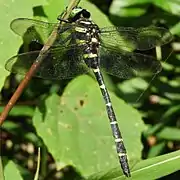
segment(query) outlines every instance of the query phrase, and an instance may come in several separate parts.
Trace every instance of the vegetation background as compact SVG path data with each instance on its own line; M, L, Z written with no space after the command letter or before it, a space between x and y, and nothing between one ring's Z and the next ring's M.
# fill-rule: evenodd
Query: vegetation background
M11 180L18 180L23 179L27 180L39 178L40 179L79 179L83 177L89 179L125 179L119 167L115 151L113 148L113 142L102 98L95 80L87 75L83 75L72 80L60 81L52 81L33 78L10 113L8 117L1 127L1 146L0 179ZM154 78L151 76L144 78L134 78L130 80L123 80L104 74L107 87L111 93L112 100L120 125L130 161L132 175L132 179L180 179L180 173L180 80L180 0L106 0L102 1L98 0L81 0L80 6L87 9L91 12L93 20L101 27L112 26L128 26L137 27L154 25L168 28L175 37L172 42L162 47L162 62L163 70ZM4 65L7 59L18 53L19 49L23 42L21 37L19 37L12 32L9 26L10 22L14 19L20 17L34 18L50 22L56 22L57 16L63 12L69 1L63 0L33 0L29 1L19 0L1 0L0 15L1 26L0 31L0 80L1 92L0 96L1 100L0 112L2 112L5 105L8 101L24 76L14 74L10 74L5 70ZM40 167L39 172L35 178L37 167L38 147L40 147ZM155 50L148 52L148 54L155 56ZM170 58L168 56L172 52Z

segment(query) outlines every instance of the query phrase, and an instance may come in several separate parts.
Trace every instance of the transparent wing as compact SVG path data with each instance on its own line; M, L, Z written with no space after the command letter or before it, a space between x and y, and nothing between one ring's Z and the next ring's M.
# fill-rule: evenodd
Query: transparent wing
M86 65L83 60L83 56L82 51L83 53L83 47L78 47L74 48L68 48L70 49L64 48L51 48L41 63L37 71L34 75L35 77L39 77L45 79L55 79L59 80L60 79L65 79L72 78L78 75L86 73L89 73L89 69ZM20 54L9 59L6 63L5 68L9 71L15 73L24 74L29 71L30 68L38 56L40 51L34 51L26 53Z
M101 69L110 74L117 77L127 79L131 78L135 76L142 76L150 73L151 74L155 74L160 72L162 68L160 62L158 61L154 58L153 57L137 53L132 53L127 51L123 51L117 52L107 48L101 47L99 52L100 54L100 65Z
M67 45L64 43L68 43L71 38L72 35L71 35L75 30L74 31L75 26L72 24L64 24L61 26L59 26L59 23L50 23L37 20L30 19L26 18L20 18L13 20L10 25L11 29L17 34L23 37L25 42L30 43L28 42L35 41L41 44L44 44L47 40L54 28L58 28L58 32L57 30L58 35L56 40L53 46L59 46L63 45L63 46Z
M145 50L153 48L156 46L160 46L165 44L171 41L173 36L172 35L167 29L160 27L151 27L137 28L137 29L130 27L106 27L101 29L101 35L100 37L103 45L106 46L111 46L119 49L123 49L129 51L131 51L135 49L140 50Z

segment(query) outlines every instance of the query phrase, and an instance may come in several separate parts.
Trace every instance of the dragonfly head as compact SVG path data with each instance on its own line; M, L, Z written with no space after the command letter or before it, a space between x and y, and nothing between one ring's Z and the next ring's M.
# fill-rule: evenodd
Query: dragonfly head
M87 11L87 10L80 7L75 7L71 12L69 16L68 20L64 20L61 18L63 13L64 13L64 12L60 15L59 15L57 19L61 21L63 21L71 23L76 21L81 18L84 18L89 19L91 15L90 12Z
M87 11L87 10L80 7L77 7L73 9L69 17L68 21L70 22L74 22L79 19L81 18L85 18L89 19L91 15L90 16L90 12Z

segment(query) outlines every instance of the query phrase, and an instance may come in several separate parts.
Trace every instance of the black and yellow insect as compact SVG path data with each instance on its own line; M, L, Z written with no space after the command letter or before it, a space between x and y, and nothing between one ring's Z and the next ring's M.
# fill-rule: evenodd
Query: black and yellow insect
M112 105L109 94L106 88L101 71L102 70L112 75L122 78L130 78L134 76L141 75L142 72L146 72L157 73L161 71L161 63L149 56L137 53L133 53L132 50L146 50L168 43L172 38L171 33L166 29L159 27L150 27L137 29L130 27L111 27L99 28L94 22L90 20L90 14L87 10L80 8L75 8L72 13L71 17L63 25L59 26L59 23L50 23L24 18L14 19L11 24L11 29L17 34L24 37L25 41L35 41L43 44L48 36L55 27L58 27L58 35L56 40L47 53L43 61L34 76L46 79L55 79L57 80L71 78L81 74L88 73L92 70L93 71L98 83L105 102L106 108L116 147L118 157L124 174L128 177L130 176L130 171L126 151L121 134ZM39 51L30 51L32 52L23 53L13 57L8 60L5 66L7 70L11 71L11 72L23 74L27 72L39 54Z

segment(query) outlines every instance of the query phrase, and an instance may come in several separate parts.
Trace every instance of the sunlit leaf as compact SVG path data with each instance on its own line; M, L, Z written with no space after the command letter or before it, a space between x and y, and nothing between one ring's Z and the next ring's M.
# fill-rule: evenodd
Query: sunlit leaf
M108 170L111 168L118 167L120 172L120 168L114 147L114 143L105 109L105 106L98 87L94 80L87 76L83 76L76 79L69 84L61 98L54 94L47 99L45 103L45 108L41 108L37 109L33 119L34 125L39 136L40 135L59 166L63 167L70 164L76 167L81 172L86 175L103 170ZM111 94L112 100L120 127L125 144L127 148L128 158L132 161L139 161L141 158L141 154L142 146L140 140L141 134L145 127L141 120L141 118L137 111L131 107L125 104L122 100L118 99L115 95Z

